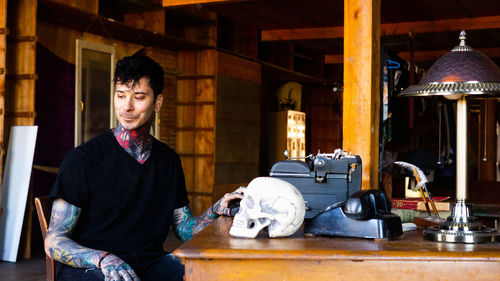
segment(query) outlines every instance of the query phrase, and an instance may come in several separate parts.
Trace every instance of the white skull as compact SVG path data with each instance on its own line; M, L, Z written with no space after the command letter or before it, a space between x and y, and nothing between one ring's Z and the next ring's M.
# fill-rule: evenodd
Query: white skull
M305 204L301 193L291 184L281 179L270 177L258 177L251 181L244 193L244 197L240 203L240 210L235 216L229 233L233 236L241 238L255 238L261 230L267 226L270 237L279 237L290 236L300 228L305 216Z

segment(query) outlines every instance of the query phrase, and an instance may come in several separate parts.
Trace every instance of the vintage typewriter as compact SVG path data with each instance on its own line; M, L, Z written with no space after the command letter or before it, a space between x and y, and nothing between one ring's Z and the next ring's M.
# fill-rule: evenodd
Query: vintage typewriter
M310 219L318 215L321 210L335 203L345 201L353 194L361 189L362 165L360 156L347 154L345 151L338 149L333 153L320 153L303 157L287 158L288 154L285 150L285 156L288 160L276 162L272 167L270 173L270 177L276 177L291 183L301 192L306 204L306 213L305 218ZM297 160L304 159L305 161Z
M305 234L383 239L387 238L391 240L396 239L402 235L402 226L400 217L391 213L390 202L383 191L375 190L361 190L362 166L360 157L351 155L339 149L329 154L321 153L304 157L306 162L294 159L277 162L273 166L270 172L270 176L280 178L293 184L301 193L306 204L306 209L304 230Z

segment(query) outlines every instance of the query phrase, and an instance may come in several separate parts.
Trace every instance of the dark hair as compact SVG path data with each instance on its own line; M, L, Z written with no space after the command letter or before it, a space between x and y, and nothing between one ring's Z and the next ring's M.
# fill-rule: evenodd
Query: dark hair
M114 77L114 83L127 84L132 82L132 88L143 77L148 77L150 86L153 90L155 98L163 91L164 83L164 73L162 67L155 61L149 57L144 55L134 55L125 57L117 62Z

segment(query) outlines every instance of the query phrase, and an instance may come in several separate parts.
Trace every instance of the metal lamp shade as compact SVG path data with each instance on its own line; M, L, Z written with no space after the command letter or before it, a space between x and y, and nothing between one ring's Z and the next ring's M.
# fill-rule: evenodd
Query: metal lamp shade
M398 95L402 97L421 96L429 96L440 95L452 99L457 99L464 95L469 96L493 96L500 95L500 70L496 64L483 54L475 51L470 47L465 44L465 31L460 34L461 43L450 52L444 55L435 63L431 67L418 84L410 86Z

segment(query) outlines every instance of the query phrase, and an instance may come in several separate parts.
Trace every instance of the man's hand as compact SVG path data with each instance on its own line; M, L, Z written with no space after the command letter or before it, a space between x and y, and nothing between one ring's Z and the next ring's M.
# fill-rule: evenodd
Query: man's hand
M222 198L212 205L212 212L215 214L220 215L224 215L229 216L230 214L230 208L228 208L228 204L231 200L236 199L243 199L244 195L244 191L246 190L246 187L242 186L236 190L230 193L226 193Z
M190 207L187 205L181 208L178 208L174 210L173 224L177 237L183 241L187 241L202 230L209 224L215 220L220 215L230 215L230 210L227 203L234 199L242 199L246 187L241 187L231 193L226 193L223 197L210 207L201 215L196 217L192 217L192 213Z
M112 254L109 254L102 260L101 265L101 270L105 277L105 281L119 281L123 280L128 281L138 281L140 280L137 276L133 269L128 264L118 257Z

